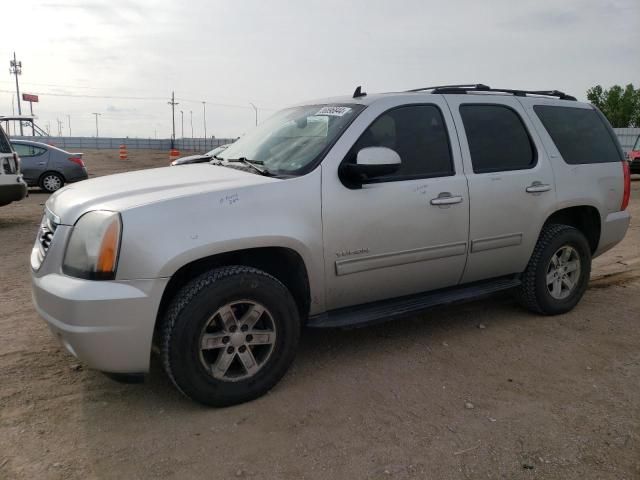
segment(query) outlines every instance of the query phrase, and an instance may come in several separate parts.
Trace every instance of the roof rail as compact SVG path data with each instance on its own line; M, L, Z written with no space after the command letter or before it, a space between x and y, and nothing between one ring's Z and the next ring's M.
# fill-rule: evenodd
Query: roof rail
M444 89L470 89L485 90L489 90L490 88L489 86L482 84L458 84L454 85L445 85L426 87L408 90L405 92L419 92L427 90Z
M419 92L427 90L432 90L432 93L443 94L463 94L476 91L485 92L509 93L518 96L534 95L555 97L564 100L576 101L576 98L563 92L556 90L530 90L514 89L492 88L483 84L469 84L465 85L448 85L429 87L409 90L406 92Z

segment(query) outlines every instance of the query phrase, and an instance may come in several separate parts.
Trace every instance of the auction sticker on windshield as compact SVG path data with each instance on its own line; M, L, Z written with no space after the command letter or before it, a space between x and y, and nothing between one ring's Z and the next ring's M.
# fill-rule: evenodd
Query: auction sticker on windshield
M335 106L325 106L318 111L315 115L342 116L351 111L351 107Z

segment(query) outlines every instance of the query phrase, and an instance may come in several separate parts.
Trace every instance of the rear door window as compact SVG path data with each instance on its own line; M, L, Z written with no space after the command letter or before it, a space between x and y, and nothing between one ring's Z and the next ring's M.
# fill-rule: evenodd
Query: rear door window
M460 112L467 138L474 173L480 173L517 170L532 168L536 162L536 152L531 139L519 115L512 109L502 105L468 104L460 106Z
M13 143L13 147L20 157L32 157L41 155L46 152L46 149L30 145L21 144Z
M589 164L594 163L617 162L621 161L620 153L609 129L597 111L593 109L578 108L544 105L537 105L533 107L535 112L552 139L565 162L569 164Z

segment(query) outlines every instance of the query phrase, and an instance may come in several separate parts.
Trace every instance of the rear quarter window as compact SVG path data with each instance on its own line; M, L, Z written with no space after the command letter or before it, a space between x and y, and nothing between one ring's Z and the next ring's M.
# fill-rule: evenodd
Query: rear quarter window
M609 128L599 113L595 109L590 109L543 105L537 105L533 107L536 114L549 134L565 162L569 164L585 164L615 162L621 162L621 155Z
M12 153L11 145L10 145L9 141L6 136L1 126L0 128L0 153Z

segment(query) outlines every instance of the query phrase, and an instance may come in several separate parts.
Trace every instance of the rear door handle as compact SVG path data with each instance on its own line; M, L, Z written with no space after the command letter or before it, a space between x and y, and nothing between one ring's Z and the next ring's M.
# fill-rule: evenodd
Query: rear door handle
M430 200L431 205L439 206L456 204L461 203L463 199L462 196L452 196L449 192L444 192L437 197Z
M540 193L550 191L552 187L548 184L543 184L540 182L535 181L537 182L533 182L530 186L526 187L526 192L529 193Z
M42 165L46 165L46 162L40 162L37 164Z

